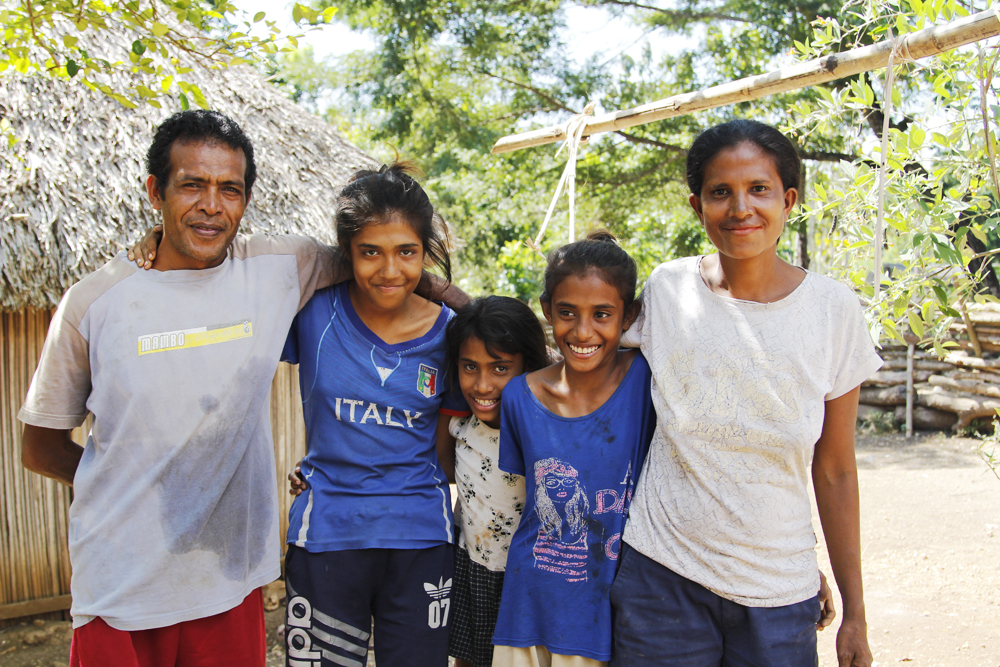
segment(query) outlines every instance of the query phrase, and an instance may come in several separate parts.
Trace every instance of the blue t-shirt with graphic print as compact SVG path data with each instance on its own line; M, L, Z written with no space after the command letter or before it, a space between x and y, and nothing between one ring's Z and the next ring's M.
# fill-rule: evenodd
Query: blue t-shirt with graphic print
M554 653L605 661L611 658L611 607L609 593L615 575L629 502L655 429L655 415L650 394L651 370L641 354L636 355L615 393L599 408L585 417L565 418L549 412L532 393L523 375L511 380L502 392L499 468L526 477L526 501L524 511L509 550L500 608L493 644L521 647L542 645Z
M308 451L301 468L309 486L292 504L286 541L312 552L373 548L423 548L454 541L453 517L448 482L438 463L435 445L438 414L469 414L460 392L447 392L445 326L454 313L445 305L430 331L416 339L393 345L385 343L363 323L351 304L347 282L315 293L294 319L281 359L298 364Z

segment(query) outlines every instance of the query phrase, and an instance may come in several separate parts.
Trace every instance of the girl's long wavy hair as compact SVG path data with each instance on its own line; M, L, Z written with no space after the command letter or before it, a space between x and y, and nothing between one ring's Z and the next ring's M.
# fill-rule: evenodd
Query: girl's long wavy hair
M418 172L412 163L396 161L391 165L384 165L378 170L360 170L354 174L337 198L336 225L337 239L348 262L351 255L350 246L351 239L369 224L379 224L388 222L395 216L400 216L411 225L420 238L423 246L425 266L436 266L441 270L447 281L451 282L450 239L447 224L435 211L425 191L412 176Z

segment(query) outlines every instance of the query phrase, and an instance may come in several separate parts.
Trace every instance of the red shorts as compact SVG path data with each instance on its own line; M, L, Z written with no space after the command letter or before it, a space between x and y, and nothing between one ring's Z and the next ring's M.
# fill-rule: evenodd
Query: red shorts
M99 617L76 629L73 634L69 667L265 667L265 638L264 615L261 590L257 589L246 597L240 605L226 612L165 627L131 632L114 629Z

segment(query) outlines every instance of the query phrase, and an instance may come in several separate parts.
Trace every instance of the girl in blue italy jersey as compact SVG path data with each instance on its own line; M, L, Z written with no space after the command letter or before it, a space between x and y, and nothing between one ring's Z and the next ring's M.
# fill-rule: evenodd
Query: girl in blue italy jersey
M523 476L506 473L498 468L501 392L510 381L523 373L538 370L548 364L545 336L537 317L525 303L510 297L490 296L475 300L460 310L447 327L449 368L473 414L468 417L452 417L450 425L451 434L456 438L454 469L458 495L455 523L460 527L456 548L450 647L450 654L456 658L456 667L491 667L493 659L492 639L497 618L509 546L524 507L525 485Z
M500 612L494 638L494 667L605 665L611 654L611 611L609 592L616 570L622 532L633 488L656 425L650 394L650 369L638 351L619 351L620 337L636 317L636 265L607 232L598 232L582 241L558 248L549 258L541 304L564 361L513 380L503 390L499 466L506 472L526 476L526 504L508 555Z
M307 487L292 503L288 533L286 645L289 665L365 665L373 619L376 650L380 667L447 664L454 530L448 482L435 449L439 425L445 430L451 415L468 413L460 394L447 392L445 327L454 312L413 293L425 265L436 265L451 279L445 233L425 192L401 164L376 171L358 171L339 196L336 217L338 242L352 266L353 280L316 293L295 318L282 357L299 367L308 452L300 467Z

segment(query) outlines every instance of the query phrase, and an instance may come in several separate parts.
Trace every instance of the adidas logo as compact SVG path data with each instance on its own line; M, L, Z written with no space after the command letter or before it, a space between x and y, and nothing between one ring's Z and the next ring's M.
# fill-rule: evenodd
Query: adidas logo
M434 600L439 600L448 597L452 586L452 579L450 578L445 582L441 577L436 587L433 583L424 583L423 585L426 593Z

